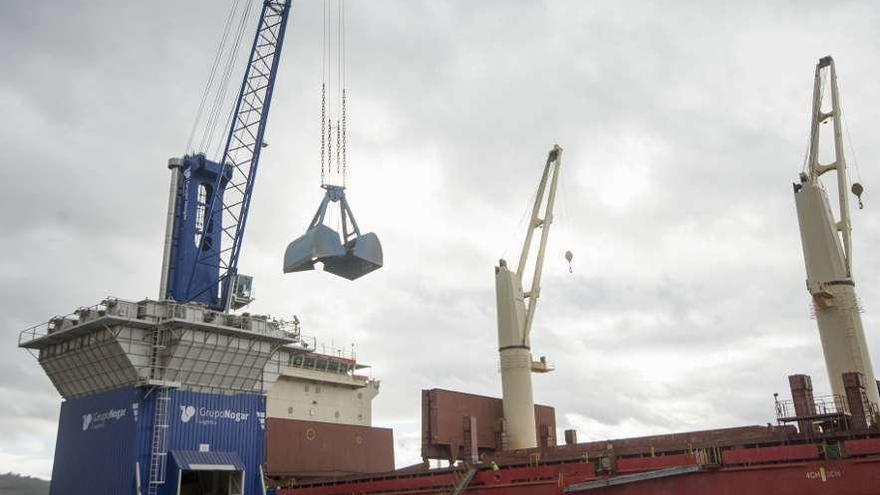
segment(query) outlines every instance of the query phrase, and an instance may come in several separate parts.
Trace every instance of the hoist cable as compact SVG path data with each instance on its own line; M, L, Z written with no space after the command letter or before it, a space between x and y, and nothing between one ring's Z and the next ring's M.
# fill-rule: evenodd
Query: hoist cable
M322 79L321 94L321 184L326 185L335 179L345 187L347 180L347 129L348 125L346 93L345 4L344 0L324 0L323 6L322 49L321 75ZM336 148L334 154L334 139Z
M189 134L185 149L187 153L192 152L192 143L199 124L211 89L224 51L230 30L231 25L238 7L239 0L233 0L224 24L223 33L212 64L209 76L204 89L198 109Z
M236 62L243 49L241 48L247 46L242 44L248 23L251 7L254 2L250 0L246 6L246 8L242 15L240 26L230 59L231 59L224 81L223 90L222 101L225 102L233 72L237 66ZM227 105L228 111L225 123L217 128L217 132L211 132L217 139L215 156L218 156L218 161L222 161L226 157L220 155L224 150L223 148L226 143L226 131L230 130L236 109L236 105ZM220 116L224 105L221 104L218 110L218 117Z
M209 149L216 123L218 113L223 102L221 96L223 89L227 82L230 60L234 53L235 40L236 35L233 39L233 47L229 47L223 57L225 58L220 75L219 81L215 86L211 105L199 145L199 148L206 152L210 151ZM241 19L239 19L236 30L241 29Z
M321 180L321 186L325 185L325 169L326 143L326 107L327 103L326 98L326 72L327 50L327 24L328 20L327 9L327 2L325 1L322 6L323 21L322 24L322 45L321 68L321 111L320 134L321 148L320 152Z
M235 66L238 55L245 30L245 27L253 0L248 0L242 12L237 28L233 44L228 54L227 59L214 100L213 106L203 138L202 148L208 151L211 147L217 135L217 130L226 100L227 95L232 72ZM229 110L230 119L226 119L231 122L231 115L234 111L234 108ZM218 161L224 158L219 156Z
M862 179L860 174L860 170L854 146L853 146L849 127L845 117L843 99L838 82L838 98L839 108L842 125L847 137L847 142L855 171L856 178L856 182L861 183Z

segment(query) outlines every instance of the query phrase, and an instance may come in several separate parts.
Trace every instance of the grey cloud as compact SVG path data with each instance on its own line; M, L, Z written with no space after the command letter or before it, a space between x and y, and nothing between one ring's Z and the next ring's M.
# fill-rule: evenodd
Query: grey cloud
M536 379L536 399L556 407L560 428L591 423L597 431L667 431L771 422L772 392L785 392L788 372L811 372L818 390L825 383L815 324L810 318L790 183L799 170L808 127L812 63L829 52L838 58L846 115L867 188L866 209L855 216L856 268L871 347L880 348L875 328L880 276L871 250L880 240L880 222L872 214L878 143L869 138L879 118L875 74L880 50L875 33L880 8L870 2L843 2L831 9L819 2L701 2L466 2L394 1L349 2L348 72L351 118L351 197L360 226L380 233L386 251L387 267L351 285L321 273L281 276L279 265L284 246L304 228L319 200L318 165L321 3L300 1L288 35L241 266L257 276L257 299L251 311L299 315L309 333L343 346L355 341L358 355L384 383L374 408L376 423L395 426L400 465L417 460L420 388L443 387L498 396L500 392L496 361L492 266L502 254L514 258L523 233L516 223L526 206L547 150L555 141L566 147L564 178L534 337L535 352L558 364L556 373ZM0 183L0 283L5 288L0 303L0 400L17 404L0 415L0 455L25 472L48 476L59 397L32 358L16 347L17 330L109 295L135 299L156 293L167 181L165 159L182 152L227 7L213 2L52 2L5 2L0 10L1 105L7 117L0 124L4 178ZM575 251L574 274L569 274L560 253Z

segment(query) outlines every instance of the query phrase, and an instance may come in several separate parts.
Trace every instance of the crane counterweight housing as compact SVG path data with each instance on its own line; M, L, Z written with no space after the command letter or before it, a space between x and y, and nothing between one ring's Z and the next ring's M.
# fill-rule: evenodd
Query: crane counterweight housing
M847 372L861 373L866 381L865 394L874 411L875 421L880 398L864 332L852 269L851 227L847 189L846 161L843 152L841 116L835 66L831 57L825 57L816 65L811 128L811 137L806 169L794 185L794 193L807 276L806 285L811 296L832 392L835 396L846 397L843 374ZM819 148L821 124L832 119L834 136L834 161L829 164L819 164ZM827 172L834 171L836 179L839 219L835 220L829 199L820 177ZM825 81L830 81L831 109L826 112L821 109Z

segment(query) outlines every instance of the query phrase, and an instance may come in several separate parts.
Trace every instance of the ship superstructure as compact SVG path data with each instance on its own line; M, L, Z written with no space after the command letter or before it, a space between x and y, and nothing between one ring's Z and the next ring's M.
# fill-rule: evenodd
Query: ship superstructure
M266 493L267 467L282 465L289 476L327 471L302 464L303 459L327 459L326 445L320 442L300 445L293 459L277 446L295 445L302 433L308 442L333 434L344 436L340 428L357 429L350 437L375 461L372 471L355 464L349 472L364 473L392 468L393 444L390 430L371 428L371 402L378 392L379 382L356 373L366 367L337 352L322 353L301 338L298 324L245 312L233 313L253 302L252 278L238 273L239 260L264 137L291 4L290 0L262 0L247 63L231 112L222 109L230 67L218 82L213 115L229 112L229 125L217 160L195 151L167 161L171 177L158 299L131 301L112 297L20 332L19 346L32 352L63 398L50 491L54 494L200 495L211 492L238 495ZM381 248L374 234L366 244L349 235L319 261L336 266L352 279L381 266ZM357 256L369 247L372 255L370 270L358 271L365 260ZM245 5L238 10L242 30L250 12ZM300 430L289 422L307 419L310 426ZM236 55L232 49L227 55L231 67ZM340 451L358 451L340 444ZM275 442L266 442L270 431ZM230 18L238 13L234 4Z

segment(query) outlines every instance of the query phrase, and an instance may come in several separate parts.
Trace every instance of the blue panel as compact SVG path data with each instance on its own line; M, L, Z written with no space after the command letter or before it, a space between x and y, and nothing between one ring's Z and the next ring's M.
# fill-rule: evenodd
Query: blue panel
M135 470L136 462L140 462L140 478L144 494L149 486L149 470L156 392L147 393L137 388L126 388L66 401L62 405L50 495L121 495L135 493L136 481ZM165 483L159 488L162 495L176 495L178 480L178 464L230 464L241 467L245 474L245 495L261 494L260 468L265 462L265 396L258 394L223 395L171 390L168 408L166 449L178 458L168 458Z
M135 464L137 460L136 423L143 418L138 404L139 395L136 389L125 388L82 398L67 400L62 403L50 493L54 495L70 495L127 494L134 493L135 483Z
M197 451L206 449L210 452L228 452L236 454L244 466L245 476L245 495L260 495L262 488L259 469L265 462L265 396L257 394L239 394L235 395L209 394L175 390L170 393L167 441L167 451ZM140 458L143 481L148 479L149 447L151 428L150 421L140 425L138 433L142 447ZM166 482L160 491L164 495L176 495L177 483L177 465L169 458ZM151 417L155 401L149 400L142 405L143 414Z

